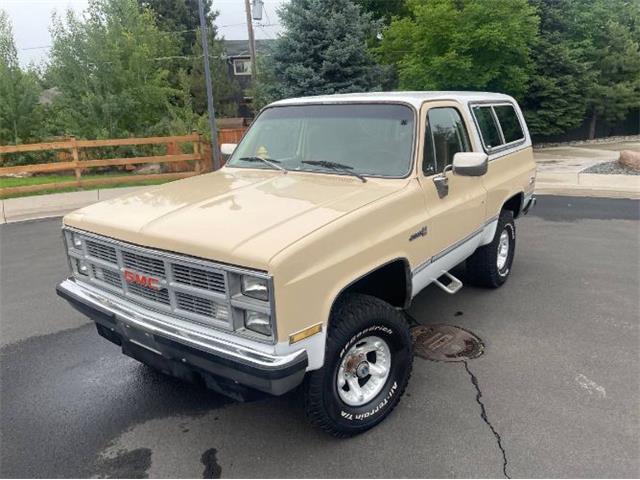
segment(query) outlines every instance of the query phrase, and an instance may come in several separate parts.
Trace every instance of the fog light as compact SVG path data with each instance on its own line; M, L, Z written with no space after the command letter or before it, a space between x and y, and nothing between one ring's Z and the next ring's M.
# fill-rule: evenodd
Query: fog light
M264 335L270 336L272 333L271 324L269 315L258 312L247 310L244 314L245 317L244 320L245 327L250 330Z
M82 240L80 236L74 233L73 235L72 233L72 241L74 248L78 249L82 249Z
M241 282L241 288L243 295L253 298L265 301L268 301L269 297L269 292L267 283L266 279L248 276L243 276Z
M76 268L78 273L85 276L88 276L89 272L89 268L87 264L84 262L80 260L76 259Z

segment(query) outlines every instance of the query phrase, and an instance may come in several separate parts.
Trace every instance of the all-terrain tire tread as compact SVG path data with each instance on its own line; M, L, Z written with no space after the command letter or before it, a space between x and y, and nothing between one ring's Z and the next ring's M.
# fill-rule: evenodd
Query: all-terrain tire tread
M348 336L351 331L359 326L361 312L365 311L369 314L376 313L382 318L387 317L391 310L395 316L396 312L390 305L375 297L359 294L349 294L344 297L336 307L329 325L327 336L327 356L331 353L329 349L334 348L336 342ZM322 390L324 386L324 376L320 370L309 373L304 390L304 400L306 415L311 424L337 438L347 438L355 435L361 432L346 432L336 428L322 405ZM406 381L402 381L401 388L395 397L389 411L390 412L396 407L403 395L412 373L413 362L411 360L406 373ZM413 359L413 345L409 334L408 343L410 347L409 358ZM398 318L405 322L402 315L398 313ZM372 427L386 417L381 417Z
M513 235L516 233L513 212L509 210L502 210L498 219L498 223L494 237L491 243L478 248L466 261L466 270L469 283L479 287L496 288L500 287L507 279L500 279L496 262L496 250L500 235L506 224L511 223L513 226Z

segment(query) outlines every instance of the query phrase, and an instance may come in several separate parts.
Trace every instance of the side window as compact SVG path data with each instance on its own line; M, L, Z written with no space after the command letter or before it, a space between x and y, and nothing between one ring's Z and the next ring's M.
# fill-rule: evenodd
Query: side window
M524 134L520 122L513 106L509 105L499 105L493 107L501 127L505 142L506 143L510 143L524 138Z
M472 110L478 125L482 138L484 144L487 149L495 148L503 143L497 126L494 119L491 106L474 106Z
M467 132L463 121L457 109L451 107L431 108L427 115L427 125L425 131L425 139L423 165L423 173L427 176L442 172L445 166L451 164L455 153L470 150L470 145Z

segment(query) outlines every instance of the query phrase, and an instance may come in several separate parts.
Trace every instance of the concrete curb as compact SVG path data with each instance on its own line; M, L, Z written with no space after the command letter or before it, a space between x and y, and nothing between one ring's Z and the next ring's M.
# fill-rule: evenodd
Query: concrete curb
M608 174L570 173L538 173L536 180L536 193L576 196L619 198L625 198L636 199L640 198L640 176Z
M99 201L111 199L125 194L140 191L148 187L123 187L119 188L101 189L22 197L0 200L0 224L51 217L60 216L77 209L90 205Z
M633 199L640 199L640 192L636 191L627 191L614 189L600 188L567 184L552 184L540 183L536 184L535 193L541 195L575 196L584 197L614 198Z

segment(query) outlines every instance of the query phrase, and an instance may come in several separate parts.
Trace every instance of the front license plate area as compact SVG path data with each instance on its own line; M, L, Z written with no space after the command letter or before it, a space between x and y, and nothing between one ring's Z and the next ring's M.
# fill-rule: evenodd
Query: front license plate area
M162 355L162 352L158 349L153 335L149 333L125 323L123 329L125 337L128 341L153 352L159 355Z

